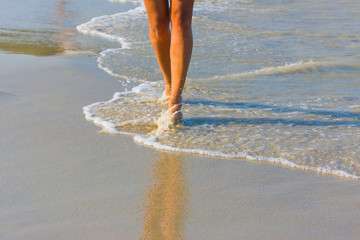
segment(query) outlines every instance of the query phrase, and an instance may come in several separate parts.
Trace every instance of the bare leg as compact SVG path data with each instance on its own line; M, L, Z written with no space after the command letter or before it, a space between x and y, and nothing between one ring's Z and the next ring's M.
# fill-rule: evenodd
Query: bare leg
M191 28L194 0L171 0L171 24L172 28L171 37L170 53L171 65L171 93L170 98L168 103L169 111L169 115L181 110L182 94L190 61L191 57L193 44L192 27Z
M181 114L180 112L182 100L182 94L191 57L193 44L192 30L191 26L194 0L171 0L171 6L169 10L168 0L144 0L150 25L149 33L151 42L153 46L160 68L164 76L165 86L165 94L170 97L168 103L169 108L168 113L171 115L176 112L174 121L178 120L175 118L181 118ZM171 20L172 33L170 33L169 26Z
M150 26L149 31L150 40L154 49L157 59L159 65L164 77L165 85L165 93L169 98L171 91L171 75L170 52L170 28L169 30L170 19L168 1L166 0L144 0L145 5Z

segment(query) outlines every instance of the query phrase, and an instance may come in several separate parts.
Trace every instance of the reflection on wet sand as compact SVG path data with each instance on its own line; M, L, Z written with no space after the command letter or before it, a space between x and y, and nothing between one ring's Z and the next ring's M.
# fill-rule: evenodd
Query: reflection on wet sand
M158 240L165 239L185 239L184 232L184 224L187 214L186 204L188 197L186 176L184 171L183 160L178 156L174 154L160 153L155 156L152 166L153 175L146 192L142 207L143 217L143 233L140 239L154 239Z
M73 47L74 43L71 39L75 34L75 32L73 28L69 28L65 23L67 20L72 18L72 12L67 6L68 2L66 1L58 1L57 3L56 10L56 14L57 18L55 22L56 25L60 26L61 31L58 32L57 37L57 41L59 44L58 48L58 52L65 52L70 51Z
M67 1L57 1L55 12L55 20L47 19L55 27L52 29L45 28L47 29L36 28L35 24L31 28L25 27L12 27L0 28L0 49L10 53L21 54L27 54L37 56L51 56L66 52L74 48L74 42L70 39L77 33L73 28L65 24L66 21L72 18L72 13L67 5Z

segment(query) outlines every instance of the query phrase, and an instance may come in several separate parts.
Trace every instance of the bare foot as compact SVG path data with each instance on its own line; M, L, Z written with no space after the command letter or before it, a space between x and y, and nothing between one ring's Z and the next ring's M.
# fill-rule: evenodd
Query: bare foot
M183 123L184 122L183 117L183 116L182 112L178 111L174 112L171 116L171 118L170 118L173 125L178 125Z
M172 96L171 95L168 101L168 111L169 115L171 115L176 112L179 112L181 110L182 104L182 99L181 95L178 95L174 97Z
M176 96L175 98L171 96L168 101L168 113L171 117L171 120L174 125L181 124L183 121L183 115L181 111L180 112L182 105L182 99L181 94L180 96Z

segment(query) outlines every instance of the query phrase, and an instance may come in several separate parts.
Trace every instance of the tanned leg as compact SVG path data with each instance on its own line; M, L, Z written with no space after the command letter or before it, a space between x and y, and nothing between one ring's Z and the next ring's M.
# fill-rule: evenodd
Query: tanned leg
M170 58L171 66L171 93L170 98L168 104L170 114L180 111L181 107L182 99L182 94L190 61L191 57L193 44L192 27L191 28L194 0L171 0L170 16L172 32L171 33Z
M164 77L165 85L165 93L168 98L171 93L171 75L170 52L170 43L171 35L169 26L170 22L170 18L168 2L167 0L144 0L150 27L149 28L149 32L150 40L154 49L157 59L159 65Z

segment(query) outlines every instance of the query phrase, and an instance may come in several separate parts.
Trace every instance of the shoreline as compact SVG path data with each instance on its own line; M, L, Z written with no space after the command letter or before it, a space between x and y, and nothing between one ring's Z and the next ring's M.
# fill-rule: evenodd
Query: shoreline
M169 220L166 224L180 236L191 239L270 239L357 239L360 233L357 227L360 223L360 187L357 181L293 169L271 164L231 160L159 151L136 144L129 136L99 134L99 128L86 121L81 107L112 97L115 89L122 90L118 80L97 68L95 56L82 55L42 57L8 54L0 54L1 68L0 97L0 107L2 111L0 144L1 148L0 215L0 230L2 239L119 239L137 239L147 231L156 231L152 227L164 224L155 214L160 207L162 216L174 216L181 221ZM168 206L155 197L157 193L172 194ZM180 205L170 205L181 198ZM184 189L179 192L173 189Z
M341 164L340 160L337 164L336 159L343 159L349 156L352 156L350 151L343 155L341 151L334 151L333 158L327 157L330 149L336 144L343 142L349 139L342 139L337 142L332 142L327 139L315 138L318 136L325 136L326 134L320 134L321 131L311 136L313 129L306 129L309 130L307 134L312 137L305 138L304 142L308 142L320 140L331 143L327 146L312 149L311 146L305 144L297 149L302 149L305 151L292 151L291 145L296 144L297 139L295 137L291 140L295 142L290 143L289 137L283 138L280 136L276 136L284 142L289 142L288 148L284 147L280 152L285 154L279 154L275 155L269 154L264 156L260 153L251 155L246 153L246 150L252 152L253 147L243 148L246 144L245 141L239 143L233 150L227 152L220 148L219 151L211 151L216 148L207 148L207 146L200 147L192 150L193 146L185 145L182 147L166 144L172 142L174 138L168 142L152 141L141 136L137 135L134 141L155 148L163 150L170 150L178 152L197 153L212 157L221 157L241 160L243 159L254 162L268 162L282 165L297 169L348 178L357 180L360 178L352 166L356 166L356 157L353 157L354 161L353 165L348 167L345 163ZM120 31L116 34L110 31L102 31L101 25L105 30L110 28L114 22L120 24L123 19L119 16L132 18L127 13L143 11L142 6L137 6L137 7L126 12L119 13L112 15L108 15L96 17L87 22L77 26L78 31L86 34L99 36L119 42L122 44L122 49L128 49L131 41L125 42L124 38L120 36ZM267 75L275 75L280 72L289 73L295 73L299 71L304 71L322 66L335 65L341 65L339 60L333 60L332 61L328 60L316 61L294 61L296 62L274 67L266 67L251 71L247 71L235 74L235 76L242 75L248 76L257 73ZM103 131L112 134L118 133L128 135L136 135L136 133L117 130L112 122L114 121L121 122L119 119L116 119L116 113L110 121L106 121L106 117L96 116L96 114L92 117L91 108L96 109L96 105L100 102L96 102L93 104L85 106L84 112L86 116L86 119L91 120L98 126L103 127ZM120 76L121 72L117 73L111 70L111 64L108 64L109 67L102 65L102 58L108 52L118 51L113 49L107 49L100 53L100 57L98 59L99 67L109 74L115 76ZM304 116L300 116L304 122L291 119L285 122L290 126L293 124L297 124L301 125L312 124L313 119L310 117L304 120ZM315 152L322 152L312 159L308 161L301 161L308 158L302 157L308 148ZM116 100L116 94L111 98L104 99L99 103L110 103ZM268 137L265 133L265 137L258 139L254 142L262 143L264 139L271 139L272 136ZM254 132L253 129L246 135L250 137L246 141L251 141ZM235 119L240 121L238 125L244 121L243 116L236 116ZM189 139L193 138L195 128L192 128L189 135ZM121 59L128 59L125 57L120 57L112 64L117 65ZM320 124L337 124L340 122L327 122L320 122ZM278 122L278 118L273 122L271 116L269 122L274 125ZM304 109L308 103L311 107L311 99L304 103ZM277 152L276 148L269 147L270 151L268 152ZM111 21L108 19L114 19L117 17L121 21ZM271 146L271 143L266 142L262 147L267 146ZM224 136L228 136L231 131L227 129L228 132L225 132ZM347 149L342 145L335 149ZM134 107L128 112L131 112L139 107ZM329 159L335 159L331 162L325 162ZM293 112L302 112L301 110L297 109ZM237 131L232 132L242 132L243 128ZM259 130L258 135L265 131ZM233 139L240 139L241 137L237 136ZM293 155L297 157L292 158L288 155ZM257 115L264 116L264 112ZM236 151L239 149L246 149L243 151ZM149 125L153 123L150 118ZM111 109L115 106L108 105ZM293 136L299 135L299 133L295 133ZM352 123L347 121L344 124ZM313 159L320 159L317 162ZM152 55L148 51L148 56ZM270 103L267 107L272 107ZM283 106L289 106L283 103ZM205 121L202 118L204 126ZM118 109L126 109L120 107ZM253 120L251 116L249 120ZM199 110L198 107L195 111ZM125 76L127 73L123 73ZM130 97L129 99L135 99ZM297 102L300 102L298 98ZM354 136L358 136L356 133ZM340 167L346 165L346 167ZM156 139L155 137L151 139Z
M133 81L122 86L115 74L96 61L101 54L96 53L124 42L81 36L74 28L106 14L119 14L136 9L138 5L113 1L76 1L66 6L67 1L59 1L56 16L46 16L50 8L36 3L37 15L24 16L35 22L44 21L50 24L60 23L48 36L58 36L54 47L59 55L38 57L27 55L0 52L0 108L2 113L0 123L0 240L37 240L160 239L169 236L179 239L292 239L296 240L315 239L358 239L360 235L360 186L358 181L336 176L301 170L267 162L228 159L201 155L160 150L140 144L130 136L105 134L84 116L83 106L112 99L115 92L122 92L140 84ZM278 68L266 67L243 73L245 78L257 72L265 74L284 70L284 65ZM21 49L29 54L37 54L36 45L23 44ZM312 68L325 62L304 62L305 67ZM295 73L301 66L295 61L291 67ZM22 6L9 3L15 12ZM34 9L20 8L29 14ZM333 59L329 64L344 64ZM11 8L3 8L10 12ZM35 32L35 40L39 34Z

